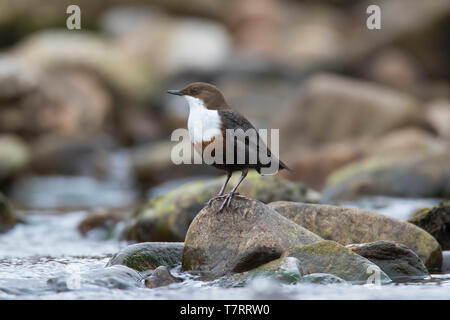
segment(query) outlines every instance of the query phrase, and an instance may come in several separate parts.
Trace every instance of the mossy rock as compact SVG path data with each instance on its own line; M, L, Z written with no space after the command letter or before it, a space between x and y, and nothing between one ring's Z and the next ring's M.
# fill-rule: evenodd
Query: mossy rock
M414 251L420 258L428 269L430 271L440 270L442 262L442 251L440 245L432 235L420 228L410 223L365 210L353 208L343 208L335 206L299 203L280 201L267 205L282 215L327 240L332 240L344 245L359 243L368 243L380 240L393 241L397 243L402 244Z
M227 274L244 272L255 268L278 258L286 251L293 246L317 242L322 240L320 237L285 218L259 201L246 198L235 198L230 207L219 213L218 209L221 203L216 202L200 211L189 228L186 238L183 252L182 265L183 270L196 270L210 272L218 276Z
M413 215L408 221L425 230L431 234L440 244L443 250L450 250L450 201L442 202L439 206L435 206L431 208L426 208L416 211Z
M347 284L348 282L332 274L319 273L315 273L303 275L302 272L301 263L297 258L285 256L246 272L225 276L215 281L217 284L224 287L241 287L249 284L252 280L261 278L274 280L281 283L288 284L304 283L323 284L329 284L336 283Z
M321 273L313 273L303 276L299 281L300 283L321 284L327 285L330 284L349 284L348 282L343 279L331 274Z
M170 273L169 269L165 266L158 266L153 272L151 276L146 279L145 280L145 284L147 288L155 288L169 285L173 283L181 282L181 280L175 277Z
M246 273L249 278L252 279L256 277L269 277L285 283L293 284L298 282L302 276L300 262L299 260L293 257L283 257L270 262L263 265L247 272Z
M419 257L414 252L404 245L389 241L377 241L371 243L346 245L346 247L350 249L354 252L366 258L378 266L394 281L406 281L423 279L429 277L429 274L427 269Z
M171 268L181 264L181 257L184 244L182 243L175 243L153 242L151 243L141 243L128 246L117 253L110 259L106 266L107 267L114 265L124 265L138 271L143 271L157 268L160 266Z
M389 282L390 278L379 268L367 259L355 253L341 245L333 241L320 241L311 244L296 246L288 250L279 258L249 271L229 276L220 280L219 283L226 286L242 286L254 279L259 277L272 279L289 284L294 284L299 282L306 283L320 283L324 284L335 283L349 283L359 284L368 283L375 270L379 270L380 282Z
M355 283L367 283L375 271L379 272L380 282L389 282L390 278L377 266L365 258L357 254L334 241L329 241L325 240L316 243L294 247L284 254L284 256L297 258L300 262L300 266L303 274L307 274L324 273L333 275L350 282Z
M225 176L219 178L193 182L185 184L163 196L153 199L135 213L137 220L125 230L124 237L128 240L139 241L183 241L189 226L197 213L202 209L207 201L217 195L225 179ZM309 202L317 202L319 198L318 194L302 184L291 182L278 176L261 176L256 172L250 172L238 190L242 195L250 197L265 203L281 200ZM240 174L235 174L230 180L226 191L230 190L237 182Z
M254 279L257 278L269 278L287 284L294 284L300 281L302 277L299 260L293 257L284 257L272 261L258 267L249 271L225 276L217 280L216 283L224 287L240 287L244 286Z

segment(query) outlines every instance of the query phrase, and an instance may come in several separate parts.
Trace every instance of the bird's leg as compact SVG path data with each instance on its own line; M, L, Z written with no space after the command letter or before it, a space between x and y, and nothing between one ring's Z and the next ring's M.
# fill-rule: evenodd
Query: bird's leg
M224 197L223 194L230 178L231 178L233 172L229 171L228 170L226 179L223 185L217 196L212 198L207 202L207 206L210 206L214 200L216 200L220 199Z
M228 193L225 195L225 199L220 208L219 207L219 212L221 212L225 207L229 207L231 203L233 196L238 194L236 191L238 187L248 174L248 169L244 169L238 182L234 188Z

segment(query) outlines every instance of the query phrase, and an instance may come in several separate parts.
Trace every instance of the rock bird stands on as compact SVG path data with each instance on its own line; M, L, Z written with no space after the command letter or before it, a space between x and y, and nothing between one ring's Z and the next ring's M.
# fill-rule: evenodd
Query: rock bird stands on
M222 93L214 86L210 84L199 82L190 84L181 90L169 90L168 93L185 97L189 105L189 110L188 126L190 138L195 150L205 159L205 149L210 144L214 142L221 141L220 145L223 149L221 153L223 157L222 161L211 162L213 166L227 172L227 177L218 195L207 202L209 206L214 200L225 199L218 211L222 211L226 207L230 206L233 196L239 195L236 191L238 187L247 175L249 169L256 169L261 175L261 170L265 168L272 168L271 164L275 160L277 166L273 173L278 170L285 169L290 170L286 165L275 157L261 139L258 133L252 124L243 116L229 107ZM225 188L231 176L234 171L241 171L242 174L238 182L230 192L224 195ZM250 129L254 132L256 140L248 137L229 134L236 131L238 128L246 132ZM227 140L232 140L232 150L226 150ZM231 157L225 156L229 152L233 152ZM245 158L238 158L239 154L245 155ZM262 161L264 155L265 160L270 159L269 161ZM214 158L214 151L211 153Z

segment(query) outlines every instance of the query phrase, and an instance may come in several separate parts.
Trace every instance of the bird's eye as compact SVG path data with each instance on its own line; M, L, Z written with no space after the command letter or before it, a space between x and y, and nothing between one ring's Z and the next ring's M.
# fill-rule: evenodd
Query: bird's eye
M197 94L199 90L197 89L199 88L196 87L192 88L192 92L195 94Z

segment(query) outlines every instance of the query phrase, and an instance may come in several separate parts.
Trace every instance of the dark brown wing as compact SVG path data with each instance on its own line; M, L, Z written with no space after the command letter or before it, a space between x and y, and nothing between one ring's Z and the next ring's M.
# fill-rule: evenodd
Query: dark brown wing
M261 159L272 158L272 162L274 160L270 150L266 145L255 128L247 119L237 112L230 110L220 110L218 111L221 118L223 127L222 130L231 129L235 130L237 129L241 129L245 132L250 129L254 130L256 137L255 139L235 139L234 146L234 163L237 163L237 156L238 152L245 152L245 158L246 166L250 168L255 168L259 172L262 167L269 167L269 165L261 162ZM285 164L278 160L279 162L279 169L288 169ZM256 163L250 163L251 155L253 155L257 159Z
M249 129L254 129L256 130L254 126L243 116L239 113L235 111L231 110L218 110L218 112L220 116L223 123L223 126L228 129L236 129L240 128L244 130L245 131Z

